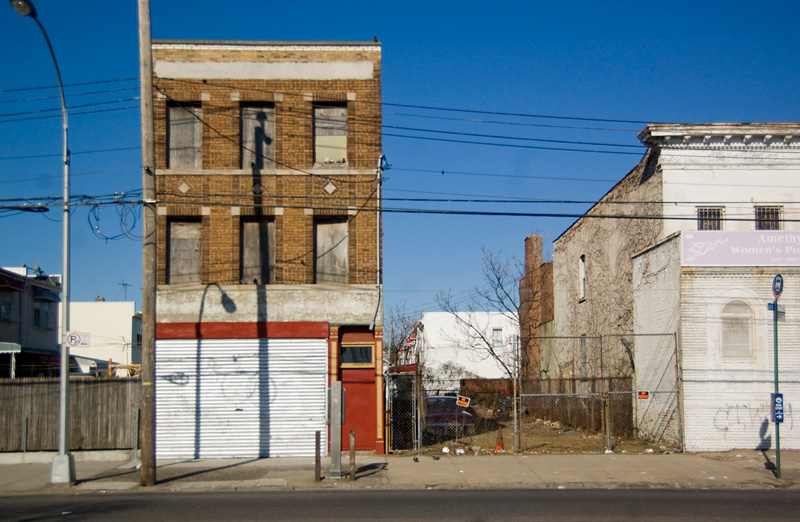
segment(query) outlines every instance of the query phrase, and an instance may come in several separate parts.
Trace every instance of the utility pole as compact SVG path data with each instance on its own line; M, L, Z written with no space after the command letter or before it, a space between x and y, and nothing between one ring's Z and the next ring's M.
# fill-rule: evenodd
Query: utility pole
M138 0L139 28L141 113L142 125L143 240L142 323L142 383L140 425L140 441L141 453L140 486L154 486L156 482L155 441L155 330L156 304L156 244L157 222L155 191L155 156L153 110L153 85L152 48L149 0Z

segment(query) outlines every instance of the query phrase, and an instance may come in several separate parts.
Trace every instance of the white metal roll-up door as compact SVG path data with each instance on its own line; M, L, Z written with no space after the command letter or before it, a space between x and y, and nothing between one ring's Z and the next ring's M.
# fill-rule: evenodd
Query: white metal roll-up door
M156 448L158 458L196 458L313 456L315 452L315 432L320 430L327 441L325 411L327 368L327 341L323 339L221 339L217 340L158 340L156 348Z

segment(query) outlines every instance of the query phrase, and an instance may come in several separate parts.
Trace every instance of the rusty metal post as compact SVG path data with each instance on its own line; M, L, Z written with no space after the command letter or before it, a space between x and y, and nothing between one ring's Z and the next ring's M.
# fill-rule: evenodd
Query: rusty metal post
M314 480L317 482L321 481L321 433L318 429L315 433L315 471Z
M349 478L351 481L355 481L356 469L356 463L355 440L355 431L351 429L349 438L350 442L350 474Z

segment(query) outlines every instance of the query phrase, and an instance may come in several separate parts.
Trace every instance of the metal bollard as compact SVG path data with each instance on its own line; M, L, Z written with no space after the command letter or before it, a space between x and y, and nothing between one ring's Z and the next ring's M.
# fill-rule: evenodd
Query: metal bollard
M350 480L355 482L356 478L356 470L355 447L355 431L351 429L350 434Z
M316 430L315 435L316 448L315 457L315 473L314 480L317 482L321 481L321 432Z

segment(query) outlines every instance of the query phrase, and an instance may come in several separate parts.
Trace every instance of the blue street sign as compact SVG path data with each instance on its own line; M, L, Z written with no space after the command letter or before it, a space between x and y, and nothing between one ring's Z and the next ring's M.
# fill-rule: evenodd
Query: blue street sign
M781 274L777 274L773 280L772 286L772 290L775 300L779 298L783 290L783 279Z
M784 419L784 408L783 393L771 393L772 401L772 419L774 423L782 423Z

